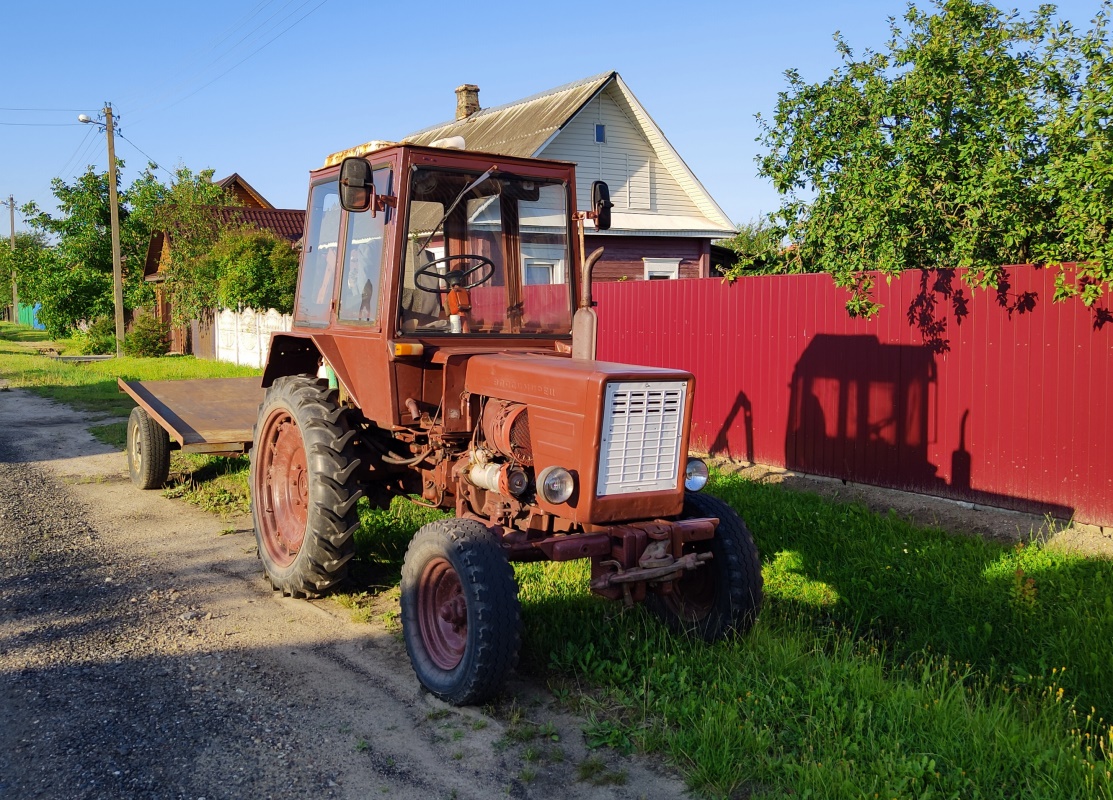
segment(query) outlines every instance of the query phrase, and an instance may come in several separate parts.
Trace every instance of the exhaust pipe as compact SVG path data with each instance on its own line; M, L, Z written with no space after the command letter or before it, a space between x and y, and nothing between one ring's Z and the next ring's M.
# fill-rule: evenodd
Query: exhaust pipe
M583 264L581 278L581 288L579 304L573 320L572 331L572 359L594 360L596 356L598 322L592 299L592 270L604 252L604 247L599 247L586 258Z

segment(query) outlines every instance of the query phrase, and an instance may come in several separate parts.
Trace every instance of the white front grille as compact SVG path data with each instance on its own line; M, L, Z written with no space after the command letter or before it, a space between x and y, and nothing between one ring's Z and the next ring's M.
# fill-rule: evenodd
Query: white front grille
M687 383L682 381L610 382L606 385L597 489L597 496L675 489L678 484L680 449Z

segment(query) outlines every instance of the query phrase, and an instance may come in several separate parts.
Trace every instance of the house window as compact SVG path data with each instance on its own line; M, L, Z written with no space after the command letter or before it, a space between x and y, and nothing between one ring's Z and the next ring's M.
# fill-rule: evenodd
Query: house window
M595 126L595 142L601 144L606 143L606 124L597 123Z
M680 258L651 258L647 257L643 258L644 268L644 280L652 280L679 279Z
M524 275L523 285L548 285L554 283L554 275L556 264L552 262L546 262L533 259L527 259L523 267Z

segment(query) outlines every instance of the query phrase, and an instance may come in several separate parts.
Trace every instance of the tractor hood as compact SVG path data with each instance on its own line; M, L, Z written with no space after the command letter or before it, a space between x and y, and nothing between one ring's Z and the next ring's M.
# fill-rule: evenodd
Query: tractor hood
M645 367L553 355L504 352L472 355L466 366L465 391L471 394L518 403L527 406L535 475L551 465L567 468L576 479L576 490L566 503L551 507L539 498L541 508L583 524L608 524L620 521L679 515L683 504L683 475L687 455L694 377L686 371Z

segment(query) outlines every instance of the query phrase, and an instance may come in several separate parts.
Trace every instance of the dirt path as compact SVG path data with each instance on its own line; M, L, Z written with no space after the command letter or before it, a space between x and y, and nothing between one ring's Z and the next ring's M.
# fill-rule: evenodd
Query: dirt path
M524 680L513 680L509 691L529 722L554 724L560 741L512 742L507 723L478 709L452 709L420 691L398 637L377 624L357 624L332 601L306 602L280 598L263 582L248 519L228 523L156 492L139 492L127 481L125 456L95 441L85 429L95 420L22 391L0 391L0 723L0 798L250 798L323 797L352 798L673 798L685 795L678 777L660 773L643 760L585 750L579 720L552 709L548 696ZM625 784L601 786L578 780L578 766L590 755L604 758L604 776L625 776Z

